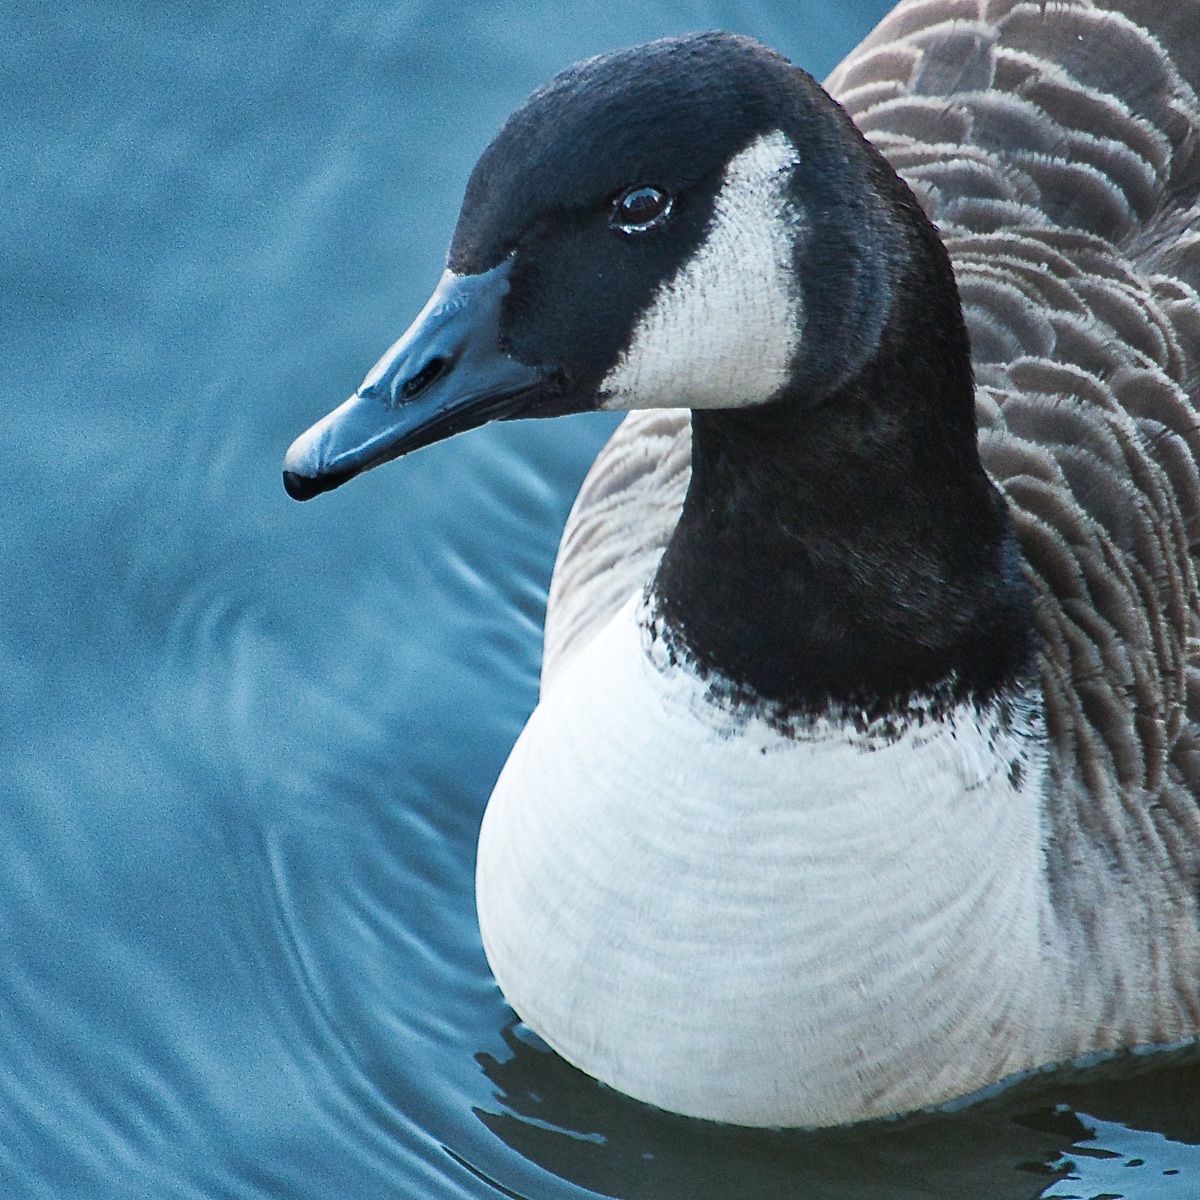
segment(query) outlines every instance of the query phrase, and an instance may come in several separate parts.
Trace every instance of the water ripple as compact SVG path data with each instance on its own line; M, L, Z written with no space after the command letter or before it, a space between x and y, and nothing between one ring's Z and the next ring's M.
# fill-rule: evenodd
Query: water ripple
M1090 1079L1044 1077L966 1111L830 1134L759 1134L685 1121L626 1100L567 1066L515 1021L485 966L472 900L475 842L484 801L536 696L547 579L571 498L612 417L498 425L417 454L303 507L283 496L278 462L291 437L345 396L419 308L440 272L464 179L498 122L536 83L583 54L689 29L724 25L763 37L822 73L877 20L888 0L583 5L375 2L214 7L40 6L20 1L0 14L8 54L0 84L11 218L0 230L5 396L0 652L0 750L4 754L0 888L0 1193L16 1198L517 1197L746 1197L1192 1196L1200 1185L1200 1068L1173 1060Z

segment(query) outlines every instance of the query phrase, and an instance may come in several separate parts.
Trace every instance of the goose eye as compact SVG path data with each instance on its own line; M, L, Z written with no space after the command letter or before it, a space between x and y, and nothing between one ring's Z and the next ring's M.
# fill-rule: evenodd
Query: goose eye
M672 197L666 192L651 185L628 190L615 201L611 221L614 228L626 233L638 233L647 231L662 224L670 214L672 206Z

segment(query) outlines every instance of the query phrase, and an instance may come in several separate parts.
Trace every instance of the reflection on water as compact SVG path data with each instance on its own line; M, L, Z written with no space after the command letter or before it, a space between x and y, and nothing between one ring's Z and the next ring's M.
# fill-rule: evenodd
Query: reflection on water
M534 0L299 0L283 5L15 4L0 7L6 215L0 229L4 473L0 474L0 913L0 1196L18 1198L529 1197L889 1197L1179 1196L1200 1194L1198 1070L1172 1063L1129 1082L1050 1083L964 1112L834 1134L754 1134L667 1117L588 1081L520 1032L486 968L474 915L474 842L489 789L535 699L545 592L559 533L582 474L613 425L606 417L494 426L410 457L302 507L283 496L279 460L289 440L349 392L422 305L438 276L467 172L501 119L534 86L577 57L667 33L721 25L758 36L823 74L879 18L888 0L668 0L601 4Z
M722 1200L729 1197L782 1198L818 1196L824 1200L982 1197L991 1200L1196 1196L1200 1187L1200 1062L1196 1050L1158 1056L1155 1068L1131 1058L1094 1068L1023 1081L997 1096L959 1110L830 1131L747 1131L672 1116L625 1099L566 1064L522 1025L514 1021L504 1029L505 1055L479 1054L480 1066L496 1088L495 1102L477 1110L480 1121L509 1147L551 1173L597 1194L629 1200Z

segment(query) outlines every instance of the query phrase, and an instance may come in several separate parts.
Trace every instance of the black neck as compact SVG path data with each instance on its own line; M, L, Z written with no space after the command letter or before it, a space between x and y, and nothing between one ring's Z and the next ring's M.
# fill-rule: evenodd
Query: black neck
M1004 502L978 461L969 348L949 265L939 244L904 285L876 352L856 376L816 404L804 395L791 395L762 407L693 413L692 477L682 514L654 581L655 598L667 627L703 672L717 671L737 688L795 711L813 712L841 702L881 713L902 705L915 694L986 699L1029 669L1033 644L1030 598Z

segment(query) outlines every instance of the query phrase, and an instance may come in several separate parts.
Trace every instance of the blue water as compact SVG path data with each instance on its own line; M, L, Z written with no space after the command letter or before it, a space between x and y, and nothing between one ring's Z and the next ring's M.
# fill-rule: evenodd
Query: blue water
M1200 1192L1200 1070L1171 1062L1133 1080L1050 1081L964 1112L851 1133L760 1135L671 1118L628 1101L573 1072L516 1023L487 972L474 919L472 873L476 829L492 783L535 699L545 594L555 546L576 487L612 425L606 417L494 426L417 454L304 507L284 497L278 465L289 440L344 397L416 312L437 278L468 171L500 121L532 87L575 58L659 35L720 26L759 36L821 76L879 19L881 0L797 0L791 3L524 3L42 4L23 0L0 7L1 393L0 557L0 1195L7 1197L568 1197L1184 1197Z

